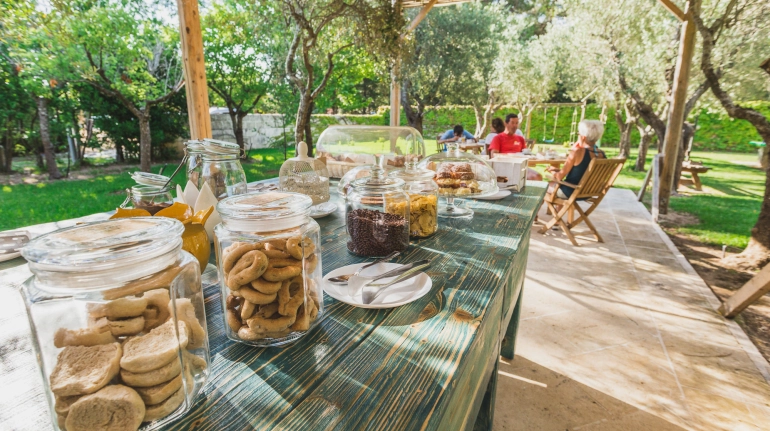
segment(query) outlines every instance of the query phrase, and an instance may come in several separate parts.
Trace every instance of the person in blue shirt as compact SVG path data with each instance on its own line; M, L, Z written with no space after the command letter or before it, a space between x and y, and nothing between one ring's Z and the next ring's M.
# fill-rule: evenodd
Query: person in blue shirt
M441 136L439 140L439 144L443 144L447 142L455 142L461 138L469 139L475 142L475 137L464 129L462 125L457 125L452 129L448 130Z

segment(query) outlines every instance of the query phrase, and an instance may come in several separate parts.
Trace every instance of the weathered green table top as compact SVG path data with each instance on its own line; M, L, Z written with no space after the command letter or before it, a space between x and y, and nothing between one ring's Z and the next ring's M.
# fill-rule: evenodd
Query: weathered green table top
M469 404L485 386L481 374L487 370L490 356L496 358L505 329L502 323L516 298L504 291L510 277L525 270L530 228L545 191L545 183L529 183L525 191L498 201L466 201L475 212L473 219L439 220L439 231L431 238L414 242L395 262L431 259L432 292L411 304L388 310L361 310L325 296L325 317L314 330L288 347L263 349L229 341L225 335L218 285L206 289L206 303L211 359L209 379L189 414L165 429L174 430L231 430L254 429L314 430L450 430L469 420ZM0 298L0 325L12 324L16 329L0 336L0 386L24 384L22 394L0 394L0 423L19 425L19 429L45 429L40 425L47 421L40 380L29 345L19 325L27 322L21 309L8 310L7 289ZM318 221L322 228L323 272L365 260L347 252L343 205L337 212ZM21 281L18 267L12 277L2 278L15 270L0 266L0 286Z

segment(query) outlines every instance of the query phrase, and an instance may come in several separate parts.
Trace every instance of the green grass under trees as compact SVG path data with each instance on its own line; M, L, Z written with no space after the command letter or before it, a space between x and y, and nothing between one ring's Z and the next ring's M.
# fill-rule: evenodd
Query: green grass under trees
M674 211L692 213L701 223L675 228L677 232L689 235L704 243L742 248L746 246L750 231L757 219L764 186L764 172L735 162L756 162L756 154L693 152L692 158L714 168L706 174L700 175L706 191L672 198L671 206ZM29 225L72 218L115 209L125 198L124 190L133 184L128 173L137 168L127 168L122 172L104 174L97 169L78 172L93 175L91 179L0 186L0 230L12 229ZM244 168L249 182L277 176L283 160L283 152L274 148L251 151L252 163L245 163ZM616 183L617 187L638 191L646 173L632 171L635 149ZM426 140L426 148L429 154L435 151L435 141ZM175 181L183 185L187 181L183 171ZM617 149L606 148L609 157L613 156ZM170 164L166 169L167 174L174 168ZM154 172L159 171L160 165L153 167ZM294 156L292 148L287 156Z

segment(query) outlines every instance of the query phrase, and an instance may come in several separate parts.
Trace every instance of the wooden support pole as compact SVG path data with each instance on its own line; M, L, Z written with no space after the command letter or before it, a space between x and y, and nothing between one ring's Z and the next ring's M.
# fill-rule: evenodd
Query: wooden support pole
M664 140L664 158L661 173L659 195L659 211L662 215L667 213L671 193L674 187L676 165L681 144L685 105L687 101L687 93L690 69L694 50L696 35L696 27L692 17L693 8L699 8L700 0L688 0L685 15L686 19L682 23L680 44L674 78L672 102Z
M395 127L400 125L401 89L397 81L396 75L397 74L393 73L391 78L390 95L390 126Z
M423 6L416 16L412 21L402 36L402 38L408 33L414 31L421 21L426 17L428 13L439 0L431 0Z
M685 13L677 6L670 0L659 0L660 3L675 16L681 21L685 21L686 17Z
M197 0L177 0L178 12L180 23L180 38L183 61L191 139L212 138L207 85L199 11Z
M719 307L719 312L724 316L730 318L734 317L754 302L764 295L770 292L770 264L765 266L762 270L737 291Z

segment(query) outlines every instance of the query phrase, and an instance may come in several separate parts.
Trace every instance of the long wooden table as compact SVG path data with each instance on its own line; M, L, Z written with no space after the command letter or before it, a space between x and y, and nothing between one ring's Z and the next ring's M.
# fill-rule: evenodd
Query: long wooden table
M491 429L496 386L498 356L513 358L531 227L546 190L546 183L531 181L523 192L498 201L467 201L475 212L474 219L440 220L440 230L431 238L414 242L396 262L432 259L433 290L423 298L405 306L387 310L358 309L324 296L325 315L319 326L289 347L261 349L226 340L217 284L205 288L211 359L209 379L189 415L164 429L173 430L440 430ZM9 289L0 289L0 381L1 423L18 430L50 429L40 378L31 349L25 314L17 293ZM347 253L343 206L335 213L318 221L322 228L324 274L341 266L365 260ZM22 258L0 264L0 287L9 287L30 275Z

